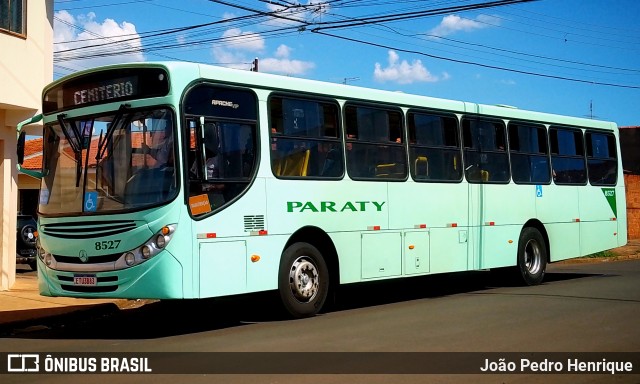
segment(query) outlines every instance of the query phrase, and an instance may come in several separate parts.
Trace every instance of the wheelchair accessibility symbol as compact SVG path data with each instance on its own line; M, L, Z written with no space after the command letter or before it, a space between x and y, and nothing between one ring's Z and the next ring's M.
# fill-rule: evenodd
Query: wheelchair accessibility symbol
M540 185L536 185L536 197L542 197L543 195L542 186Z
M84 211L87 212L95 212L97 209L97 205L98 193L96 192L87 192L85 193L84 206Z

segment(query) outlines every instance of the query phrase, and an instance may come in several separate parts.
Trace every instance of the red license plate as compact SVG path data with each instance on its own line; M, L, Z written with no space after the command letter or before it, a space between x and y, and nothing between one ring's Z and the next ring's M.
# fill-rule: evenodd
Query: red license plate
M74 285L77 286L96 286L97 284L97 279L96 275L89 274L85 274L81 275L76 274L75 276L74 274Z

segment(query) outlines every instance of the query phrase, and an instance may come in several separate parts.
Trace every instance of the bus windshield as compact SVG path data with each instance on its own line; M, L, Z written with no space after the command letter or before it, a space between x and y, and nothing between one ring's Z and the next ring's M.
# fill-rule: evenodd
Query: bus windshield
M165 108L130 110L123 105L117 112L106 115L84 116L72 119L59 114L57 124L46 125L44 132L43 175L39 203L39 212L44 215L79 215L134 210L164 203L174 198L177 193L177 183L175 167L174 113L171 109Z

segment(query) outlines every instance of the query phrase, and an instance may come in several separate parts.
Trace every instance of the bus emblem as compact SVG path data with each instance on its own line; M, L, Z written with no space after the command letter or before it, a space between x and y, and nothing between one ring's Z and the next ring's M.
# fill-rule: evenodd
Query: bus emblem
M84 263L86 263L88 260L88 256L86 251L84 250L80 250L79 255L79 259Z

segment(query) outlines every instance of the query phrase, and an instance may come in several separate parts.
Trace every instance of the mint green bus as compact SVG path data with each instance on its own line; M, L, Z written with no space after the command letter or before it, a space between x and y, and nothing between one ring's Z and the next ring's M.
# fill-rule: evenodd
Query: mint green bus
M312 316L321 310L330 292L340 285L385 279L474 270L505 269L529 286L542 283L547 264L625 245L627 237L625 193L617 126L613 123L533 112L506 106L483 105L187 63L163 62L115 65L83 71L58 80L43 90L42 114L19 124L18 163L23 164L24 126L42 120L44 149L42 171L19 170L41 179L38 212L38 276L41 295L104 298L198 299L277 290L285 309L294 317Z

